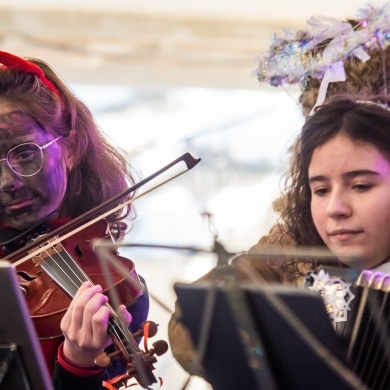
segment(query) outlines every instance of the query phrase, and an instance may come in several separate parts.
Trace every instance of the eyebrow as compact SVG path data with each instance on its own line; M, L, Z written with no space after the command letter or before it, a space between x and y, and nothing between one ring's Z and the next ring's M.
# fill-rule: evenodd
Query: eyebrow
M359 176L369 175L372 176L379 176L380 174L379 172L368 170L362 169L364 170L357 170L343 173L342 177L343 176L346 179L352 179ZM326 181L327 177L323 175L316 175L318 176L313 176L308 179L309 184L310 184L314 182L319 182Z

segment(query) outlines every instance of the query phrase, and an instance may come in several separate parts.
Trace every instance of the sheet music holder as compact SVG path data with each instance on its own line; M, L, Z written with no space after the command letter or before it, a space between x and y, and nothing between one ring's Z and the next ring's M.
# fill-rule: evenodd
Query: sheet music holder
M346 351L344 351L334 330L321 298L317 293L308 290L278 285L267 285L263 288L235 285L241 296L239 304L250 312L253 329L261 344L253 346L253 354L260 358L257 367L248 357L248 344L251 340L250 325L236 321L241 317L240 309L230 299L236 294L229 291L230 287L225 284L214 284L205 282L191 285L178 283L174 286L182 314L181 322L189 329L194 345L199 345L201 334L201 325L209 293L214 290L216 295L207 343L207 348L203 358L202 365L206 372L207 379L215 390L246 389L287 389L291 390L312 389L322 390L335 389L351 390L365 388L345 364ZM267 297L274 296L307 327L296 329L285 317L285 313L278 310ZM271 385L264 385L258 371L265 368L271 370ZM247 321L245 314L240 321Z
M15 270L8 261L0 260L0 284L1 288L0 313L0 390L8 390L12 389L23 390L52 390L53 386L46 365L34 326L30 317L25 299L19 287Z

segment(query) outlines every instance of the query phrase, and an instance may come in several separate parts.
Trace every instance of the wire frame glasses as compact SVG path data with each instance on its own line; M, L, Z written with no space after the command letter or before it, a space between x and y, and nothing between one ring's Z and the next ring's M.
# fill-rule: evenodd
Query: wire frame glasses
M41 146L37 145L36 143L30 142L21 144L14 147L8 151L6 158L0 159L0 161L6 161L11 170L17 174L24 177L34 176L36 174L40 171L43 165L43 150L58 141L62 136L56 138Z

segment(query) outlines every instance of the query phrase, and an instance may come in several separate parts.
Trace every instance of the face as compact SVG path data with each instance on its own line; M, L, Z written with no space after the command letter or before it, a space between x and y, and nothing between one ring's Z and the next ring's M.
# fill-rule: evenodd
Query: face
M357 142L343 135L337 135L322 146L317 147L314 151L309 167L309 182L311 190L311 211L313 220L319 234L331 251L339 256L341 261L360 270L372 268L386 261L390 256L390 162L376 147L369 143ZM357 255L361 260L352 260L343 256Z
M59 208L64 196L67 185L67 163L58 141L43 150L43 167L36 175L29 177L22 177L13 172L4 160L0 162L0 220L7 225L19 229L26 229L34 225ZM6 158L8 150L22 143L33 142L40 146L55 138L54 136L45 131L30 117L21 113L15 113L15 108L5 103L0 103L0 158Z

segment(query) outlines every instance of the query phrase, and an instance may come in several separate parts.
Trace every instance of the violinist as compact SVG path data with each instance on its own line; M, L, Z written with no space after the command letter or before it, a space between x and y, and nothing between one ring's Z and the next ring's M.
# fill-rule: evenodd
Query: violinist
M110 144L99 130L89 110L74 94L45 62L37 59L24 59L5 52L0 52L0 218L1 224L0 237L10 229L14 232L53 230L123 191L136 181L136 173L116 147ZM94 365L94 360L111 342L107 332L107 323L110 313L106 305L107 298L102 292L102 286L84 282L70 304L61 322L62 339L59 347L54 350L43 350L47 365L52 374L55 389L99 389L103 380L123 373L124 367L120 360L115 360L106 370ZM118 310L131 332L138 330L147 317L149 305L148 292L144 293L127 308L122 304ZM119 238L124 232L122 219L134 217L133 208L129 205L106 218L110 229ZM16 239L7 242L2 249L2 257L23 247L29 238L16 235Z

